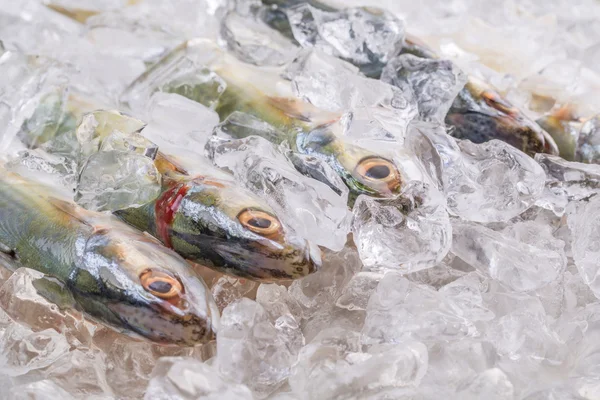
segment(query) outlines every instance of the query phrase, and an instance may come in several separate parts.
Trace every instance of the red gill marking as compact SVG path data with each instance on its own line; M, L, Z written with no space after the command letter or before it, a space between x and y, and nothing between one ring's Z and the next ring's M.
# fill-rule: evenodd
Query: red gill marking
M155 205L155 217L157 236L167 247L172 248L172 243L169 231L182 200L188 192L189 188L186 184L177 185L167 190L160 196Z

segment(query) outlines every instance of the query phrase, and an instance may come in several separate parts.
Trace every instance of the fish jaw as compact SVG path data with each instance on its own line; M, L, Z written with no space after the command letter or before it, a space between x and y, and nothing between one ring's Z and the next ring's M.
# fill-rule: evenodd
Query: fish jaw
M446 123L454 128L451 132L452 136L461 139L467 139L475 143L482 143L494 139L498 139L510 144L515 147L532 156L538 153L546 153L554 155L558 155L558 148L551 136L536 124L514 116L473 111L461 112L451 112L446 117Z
M207 319L197 317L193 314L188 314L176 317L172 315L166 316L162 313L152 309L139 307L131 304L115 303L108 306L126 326L133 331L153 341L163 344L173 344L183 346L192 346L205 343L215 338L216 329Z

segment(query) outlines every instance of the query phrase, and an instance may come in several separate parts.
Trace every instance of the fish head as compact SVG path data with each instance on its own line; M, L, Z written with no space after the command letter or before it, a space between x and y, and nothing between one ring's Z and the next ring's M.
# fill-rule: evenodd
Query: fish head
M502 140L532 156L537 153L546 153L555 155L559 153L558 147L552 137L536 123L529 118L521 111L506 100L489 85L471 78L452 106L446 117L446 122L453 127L452 135L461 139L468 139L475 143L482 143L494 139Z
M158 208L165 207L175 212L171 221L159 221L164 213L157 208L156 213L158 225L167 223L171 225L157 231L166 233L172 247L187 258L204 265L220 269L225 272L252 279L266 281L294 279L305 276L319 269L321 264L321 250L313 243L301 237L285 226L277 214L268 204L255 194L228 181L203 178L192 180L186 184L181 198L177 203L157 204Z
M211 294L203 281L193 271L185 260L171 250L167 249L154 238L126 226L117 228L99 229L86 243L82 259L85 266L77 275L77 287L81 298L82 293L89 294L96 300L95 304L105 304L105 313L112 313L110 320L156 342L167 344L193 345L213 340L219 324L219 313Z
M330 165L344 181L349 189L351 198L356 198L360 193L376 197L391 197L400 192L403 181L400 171L391 158L375 153L345 139L333 132L330 125L324 125L304 134L298 135L296 144L302 153L309 154L322 159Z

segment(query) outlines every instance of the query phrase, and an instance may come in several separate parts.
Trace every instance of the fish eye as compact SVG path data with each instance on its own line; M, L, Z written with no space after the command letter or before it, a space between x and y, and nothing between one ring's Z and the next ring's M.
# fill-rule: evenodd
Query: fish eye
M243 226L253 232L262 236L272 239L281 234L281 224L277 218L270 214L259 210L247 209L238 214L238 219Z
M382 186L386 188L386 190L393 191L399 187L401 182L400 175L395 165L391 161L377 157L370 157L362 160L357 166L355 172L363 183L370 185L375 185L375 188Z
M514 115L518 113L518 110L505 100L502 98L494 91L487 90L482 93L483 100L490 106L497 110L507 114Z
M183 287L180 281L174 277L163 272L149 269L140 274L140 279L142 286L146 291L159 298L170 301L178 301L181 295L184 292Z

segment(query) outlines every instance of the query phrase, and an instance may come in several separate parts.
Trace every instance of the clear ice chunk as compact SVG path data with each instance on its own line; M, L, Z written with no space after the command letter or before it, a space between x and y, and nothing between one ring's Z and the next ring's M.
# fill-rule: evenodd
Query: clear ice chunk
M418 105L420 119L443 121L453 101L467 81L467 77L452 61L446 60L425 59L409 54L404 54L393 59L387 64L382 73L381 80L392 85L402 87L409 85L415 95Z
M426 124L417 124L412 127L419 130L431 140L440 155L442 163L442 173L449 211L453 214L467 221L484 222L506 221L518 215L530 207L541 196L544 189L545 177L543 169L531 158L524 153L505 143L498 140L494 140L480 144L475 144L469 141L456 141L445 133L443 127Z
M404 26L403 22L387 11L374 8L350 8L340 11L327 12L314 7L309 4L305 3L285 10L295 39L304 47L313 47L348 61L357 66L368 76L378 76L382 68L391 58L399 53L404 39Z
M221 23L221 35L226 42L228 48L236 57L245 62L261 66L278 66L283 65L291 61L300 49L292 41L277 31L269 27L263 20L265 11L264 7L249 7L243 13L238 6L238 10L232 10L225 15Z
M157 145L163 153L177 155L184 151L189 154L193 154L197 157L203 155L206 142L219 122L219 118L216 112L199 103L174 93L157 92L152 96L148 105L148 114L149 121L140 134Z
M61 358L67 356L70 349L70 345L62 334L53 329L46 329L41 331L35 332L18 324L13 324L8 326L0 339L0 374L2 374L15 377L29 373L31 371L39 370L50 366Z
M445 257L451 246L452 229L443 196L435 188L422 182L413 181L407 183L400 194L396 198L382 199L374 198L363 195L359 196L353 208L354 215L352 232L354 240L366 269L373 271L397 270L405 274L434 266Z
M133 82L129 86L122 94L120 98L121 104L132 111L136 115L144 116L148 102L155 92L175 93L211 108L216 106L221 95L225 90L227 86L224 80L206 66L219 59L222 55L221 51L213 42L201 39L196 39L185 42L155 64Z
M368 392L373 389L418 386L426 372L428 363L428 355L426 346L419 342L408 340L393 344L370 345L364 350L360 340L360 333L337 328L330 328L323 331L302 349L298 357L298 362L293 368L289 383L293 391L302 399L325 399L352 398L358 393Z
M223 311L217 341L217 353L216 364L221 376L225 376L233 382L242 383L248 386L258 398L264 398L273 392L284 384L289 375L291 367L295 361L303 342L298 340L298 335L302 335L299 328L295 328L286 323L289 319L281 320L281 326L271 319L269 314L261 304L248 299L243 298L232 303Z
M370 296L375 290L383 276L383 274L374 272L362 271L355 274L344 288L342 293L336 301L336 306L350 310L366 310Z
M230 304L234 301L246 296L254 291L258 285L257 283L246 279L223 275L211 286L211 292L219 309L221 312Z
M566 258L562 247L564 243L555 239L547 232L545 238L541 240L529 237L532 242L528 243L526 235L513 234L509 232L498 232L477 224L465 222L453 221L453 235L452 252L479 271L488 276L503 283L516 292L521 292L539 289L558 279L566 267ZM543 230L536 233L543 234Z
M215 367L209 365L192 358L178 357L165 357L157 361L143 399L152 400L156 399L207 400L253 400L252 392L244 385L228 382L221 377Z
M458 388L457 395L459 398L469 400L485 399L496 400L507 400L514 399L514 387L507 375L500 368L493 368L482 372L461 387Z
M338 113L342 112L341 125L343 134L356 139L369 138L402 139L406 133L406 129L409 123L418 113L417 104L411 89L407 85L400 87L393 86L378 80L367 78L358 74L355 67L343 61L314 50L306 50L299 54L292 64L287 67L286 74L292 81L294 90L297 96L322 109Z
M241 184L266 199L279 215L285 216L284 222L300 235L319 245L335 250L341 250L345 244L350 226L350 214L346 206L347 198L340 196L324 183L306 177L299 173L274 144L260 137L253 136L243 139L225 141L214 136L208 144L214 165L231 172Z
M161 177L153 162L158 150L157 146L136 132L144 126L142 122L111 111L99 111L85 115L76 132L81 149L79 174L75 197L75 202L88 209L100 211L113 211L127 207L143 205L159 196L161 188Z
M362 332L369 342L378 343L393 343L409 338L422 341L441 340L456 340L479 334L475 324L456 311L456 302L451 303L446 300L444 295L427 286L415 284L395 272L389 272L383 278L368 303L366 319Z
M600 270L600 266L597 261L600 256L600 249L598 249L598 245L600 238L600 229L598 223L600 216L600 197L597 194L588 200L584 200L570 204L567 210L567 221L572 234L572 253L575 264L583 280L590 288L596 297L600 298L600 279L598 279Z
M33 399L40 400L52 400L59 398L62 400L75 400L75 398L64 389L53 381L48 379L49 380L42 380L13 387L7 394L9 400L29 400Z
M87 209L99 211L113 211L132 206L140 206L158 197L161 189L160 182L160 176L154 164L153 160L145 156L117 151L102 151L91 156L80 174L75 197L76 202Z
M308 319L322 309L327 308L339 297L346 286L353 276L361 269L362 265L361 261L357 252L352 246L347 246L339 252L324 251L322 258L323 264L320 270L302 279L293 281L288 290L290 295L293 300L300 308L299 315L304 319Z
M18 135L22 137L25 145L34 145L47 138L52 136L53 130L57 128L57 121L53 119L60 118L69 83L69 74L73 72L56 61L45 57L28 56L15 51L6 51L0 57L0 69L3 73L0 79L0 127L3 133L0 137L0 150L4 155Z

